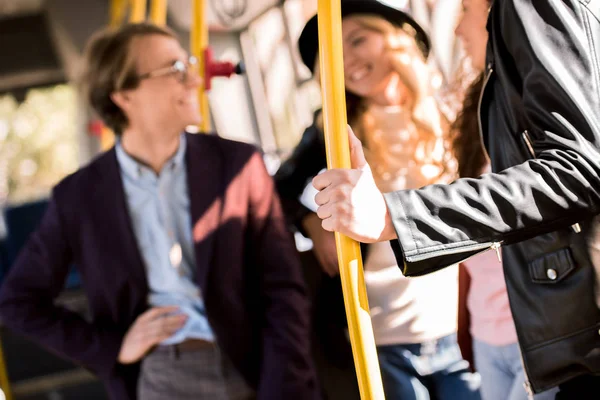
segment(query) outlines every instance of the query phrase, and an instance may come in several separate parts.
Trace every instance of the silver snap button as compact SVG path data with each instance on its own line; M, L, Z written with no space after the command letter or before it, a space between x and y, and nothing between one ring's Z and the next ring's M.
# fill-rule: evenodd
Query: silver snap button
M551 280L556 280L558 275L556 270L551 268L549 269L547 269L547 277Z

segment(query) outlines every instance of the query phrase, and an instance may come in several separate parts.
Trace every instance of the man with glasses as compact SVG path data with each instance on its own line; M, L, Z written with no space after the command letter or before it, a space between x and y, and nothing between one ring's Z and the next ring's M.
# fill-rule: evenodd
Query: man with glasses
M295 249L285 225L280 206L259 153L249 145L228 141L212 135L192 135L184 133L186 126L200 124L197 90L202 81L196 70L196 60L187 55L171 31L149 24L133 24L94 36L87 48L83 79L85 98L118 137L115 147L58 184L53 191L46 215L18 258L0 292L0 313L5 324L94 372L103 380L112 400L197 399L316 399L318 392L308 345L308 304ZM89 321L55 303L71 264L78 266L93 317Z

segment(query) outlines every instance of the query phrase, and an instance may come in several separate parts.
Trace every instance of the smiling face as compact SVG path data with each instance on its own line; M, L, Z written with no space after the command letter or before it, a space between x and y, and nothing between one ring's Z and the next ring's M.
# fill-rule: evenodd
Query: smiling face
M202 83L199 74L188 64L189 56L176 39L161 35L148 35L134 39L131 45L136 72L138 76L152 75L141 80L136 88L125 91L124 96L127 100L119 104L127 116L129 127L134 129L139 126L152 126L164 128L167 132L182 132L186 126L199 124L202 119L199 109L197 88ZM177 62L188 67L186 71L169 70ZM157 73L155 77L152 72L165 71L167 73Z
M352 93L368 100L374 100L380 96L393 85L399 98L405 98L407 89L399 81L397 72L394 68L391 60L386 35L379 31L366 25L360 16L351 16L344 18L342 24L345 84L347 90Z

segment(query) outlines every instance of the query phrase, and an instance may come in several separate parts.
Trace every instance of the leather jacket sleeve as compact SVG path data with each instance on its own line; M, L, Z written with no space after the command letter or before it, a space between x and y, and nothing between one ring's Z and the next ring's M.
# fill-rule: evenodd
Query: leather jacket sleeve
M289 159L285 161L274 176L277 191L281 201L284 212L289 223L294 225L300 232L306 235L302 226L302 221L305 216L312 212L300 202L300 198L306 186L314 176L318 174L320 170L326 167L326 160L325 147L321 130L314 124L306 129L300 142L293 152Z
M488 58L494 61L495 77L489 111L489 135L485 140L505 140L517 143L526 128L531 141L525 144L532 154L496 173L483 175L480 179L460 179L449 185L433 185L420 189L389 193L385 196L399 240L392 243L405 275L421 275L465 259L477 253L499 245L519 242L544 233L566 228L600 213L600 67L600 1L570 0L497 0L490 12Z

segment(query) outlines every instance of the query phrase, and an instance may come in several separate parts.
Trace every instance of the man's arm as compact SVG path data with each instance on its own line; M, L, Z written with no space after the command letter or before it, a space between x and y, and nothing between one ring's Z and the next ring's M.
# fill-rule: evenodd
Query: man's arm
M247 169L250 185L249 236L261 272L261 287L264 307L263 353L258 394L260 399L319 399L315 373L310 350L310 320L309 304L300 266L291 236L286 226L280 204L275 191L272 178L268 174L259 153L254 152L248 163Z
M600 131L599 68L600 42L599 3L570 0L497 0L490 17L497 28L493 33L500 52L493 56L501 58L504 66L514 67L512 82L522 97L524 115L536 158L499 173L485 175L479 179L461 179L450 185L429 186L420 190L403 191L386 194L386 200L399 240L393 242L398 258L404 260L404 274L417 275L433 271L501 243L509 244L559 229L567 229L573 224L600 212ZM521 134L493 131L489 135Z
M33 233L10 270L0 290L0 313L3 324L63 356L72 360L102 377L110 375L117 364L117 357L120 347L122 335L105 326L95 326L87 322L79 315L55 304L55 300L63 288L66 276L72 260L72 252L64 230L57 202L53 195L46 212L37 230Z

